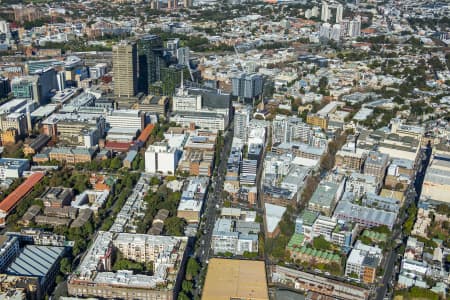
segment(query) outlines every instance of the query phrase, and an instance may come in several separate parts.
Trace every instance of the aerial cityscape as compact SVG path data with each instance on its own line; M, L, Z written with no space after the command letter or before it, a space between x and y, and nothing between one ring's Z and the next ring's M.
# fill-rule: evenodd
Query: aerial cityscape
M450 0L0 0L0 299L20 300L25 299L266 300L450 300Z

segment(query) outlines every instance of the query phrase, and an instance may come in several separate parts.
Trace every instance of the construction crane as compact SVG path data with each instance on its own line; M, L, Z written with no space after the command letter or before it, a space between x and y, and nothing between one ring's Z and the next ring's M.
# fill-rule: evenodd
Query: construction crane
M187 67L189 71L192 82L194 82L194 79L192 71L190 67L189 61L187 64Z
M237 50L236 45L233 46L234 48L237 59L237 62L240 66L241 71L244 71L243 68L242 60L240 59L239 52Z

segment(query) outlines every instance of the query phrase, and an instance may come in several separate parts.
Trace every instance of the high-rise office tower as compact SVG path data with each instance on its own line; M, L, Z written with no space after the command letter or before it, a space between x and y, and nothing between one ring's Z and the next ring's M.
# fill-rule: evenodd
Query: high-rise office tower
M349 36L352 37L359 37L361 33L361 20L360 16L359 16L354 19L355 20L350 21L349 28Z
M7 97L11 90L10 82L8 78L0 77L0 99L3 98Z
M312 13L311 9L307 9L305 12L305 17L306 19L310 19L312 17Z
M118 97L132 97L136 95L137 91L137 48L134 42L123 41L113 46L112 50L113 56L114 87L114 95Z
M330 17L330 11L328 5L328 3L324 1L322 1L321 16L321 20L325 22L329 22L328 21Z
M341 32L341 26L338 24L334 24L331 31L330 35L330 39L335 41L339 41L340 40Z
M192 0L184 0L183 4L184 2L184 7L186 8L192 6Z
M177 38L166 41L168 42L167 43L167 48L168 52L170 52L172 56L176 56L176 52L180 45L180 40Z
M19 98L30 99L35 101L40 102L39 76L35 75L31 75L33 76L28 76L14 77L11 82L11 90L15 98Z
M348 35L350 22L348 19L344 19L339 23L341 27L341 36L346 36Z
M239 107L235 107L234 124L234 136L241 139L246 143L247 139L248 130L248 126L250 121L251 111L251 107L247 106L237 106Z
M263 77L260 75L255 73L249 74L243 73L238 76L233 78L232 79L232 95L238 97L243 100L246 99L254 99L262 94L263 90Z
M187 66L189 65L190 55L190 51L189 47L184 47L177 49L177 54L178 64L184 65Z
M168 9L176 9L178 6L178 1L176 0L168 0Z
M319 15L319 10L317 6L314 6L311 10L311 16L314 17L318 17Z
M155 35L147 35L138 40L139 80L138 88L140 92L148 93L150 85L155 82L161 80L160 71L162 66L164 68L163 53L164 55L163 41L159 36Z
M5 33L3 34L9 35L10 33L10 26L8 22L3 20L0 20L0 33Z
M160 8L160 4L159 0L152 0L150 3L151 9L158 9Z
M283 115L277 115L273 121L272 126L272 144L281 143L287 143L296 142L309 143L311 135L311 129L309 125L303 122L301 118L295 117L296 116L291 117Z
M319 34L320 38L328 39L330 38L331 30L331 25L328 23L323 23L320 28Z
M338 4L336 10L336 23L340 23L343 19L343 6L342 4Z
M39 80L38 80L40 95L40 101L39 99L40 104L44 104L49 103L50 100L54 93L58 88L57 77L57 73L55 69L50 67L51 68L46 68L37 71L33 74L39 76Z
M61 91L65 89L66 87L65 72L58 72L56 76L57 80L58 90Z
M51 68L46 68L35 71L32 76L27 76L15 77L11 82L11 89L13 93L16 98L24 98L33 100L38 102L42 105L47 104L50 100L54 93L58 88L56 73L55 69Z
M180 86L182 81L184 77L188 75L186 67L181 65L170 65L172 66L161 68L161 91L159 94L167 96L174 96L176 88Z

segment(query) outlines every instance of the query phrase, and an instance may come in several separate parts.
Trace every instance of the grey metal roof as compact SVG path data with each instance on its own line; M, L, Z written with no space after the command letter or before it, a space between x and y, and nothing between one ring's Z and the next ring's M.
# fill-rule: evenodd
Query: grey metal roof
M357 220L362 220L380 223L380 224L384 224L391 228L394 225L397 214L393 212L389 212L372 208L362 206L358 205L345 201L340 201L335 209L334 216L339 219L344 216L352 219L358 222Z
M21 252L9 266L6 271L7 274L25 276L42 277L46 276L52 267L63 254L65 248L61 247L45 246L28 245L23 248Z
M331 182L321 182L316 189L309 202L309 203L327 207L331 206L334 199L338 190L339 186L338 184Z

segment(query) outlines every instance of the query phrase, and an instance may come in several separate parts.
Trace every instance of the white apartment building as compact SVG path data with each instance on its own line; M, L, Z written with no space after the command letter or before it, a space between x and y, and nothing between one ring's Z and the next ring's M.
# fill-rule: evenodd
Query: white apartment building
M160 142L149 146L145 153L145 171L149 173L175 174L178 164L179 160L181 159L182 153L179 149L170 148L168 144L164 142Z
M168 254L182 242L179 238L168 236L153 236L145 234L135 234L119 233L113 241L113 245L117 248L124 257L124 258L134 260L141 262L157 261L160 256Z
M247 140L248 135L248 131L247 129L249 125L251 113L251 108L247 106L242 106L238 107L235 107L234 126L234 131L235 135L233 136L240 138L245 141Z
M174 112L191 111L200 111L202 108L202 96L200 95L189 95L187 92L183 93L181 92L173 97L173 104L172 109Z
M329 217L320 215L316 220L312 226L313 237L317 237L321 235L327 240L329 241L331 239L331 235L337 224L337 223L336 219Z
M362 252L362 251L357 249L353 249L350 254L348 258L346 263L345 276L349 276L351 274L355 274L359 277L360 277L363 270L363 263L365 256Z
M191 124L194 124L196 127L204 129L217 130L224 130L228 125L228 119L225 115L212 112L181 112L176 114L170 119L179 125L183 127L190 127Z
M106 116L106 121L109 125L110 129L112 127L127 128L132 129L143 130L145 123L144 115L138 110L115 110L111 112Z

